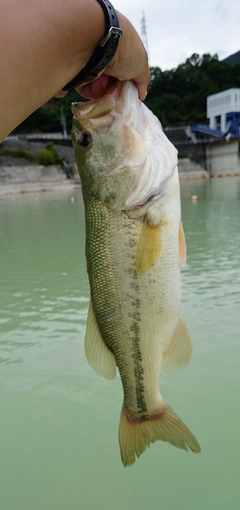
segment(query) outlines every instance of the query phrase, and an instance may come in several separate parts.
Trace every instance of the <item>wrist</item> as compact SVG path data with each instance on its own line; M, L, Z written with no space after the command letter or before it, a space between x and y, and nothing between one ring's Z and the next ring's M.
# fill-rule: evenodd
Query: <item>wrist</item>
M119 22L117 14L113 6L109 0L95 0L96 5L100 5L105 18L105 34L96 47L89 61L71 81L67 83L63 89L65 91L74 89L80 85L91 81L97 78L97 77L106 67L115 55L119 41L122 35L122 31L119 25Z

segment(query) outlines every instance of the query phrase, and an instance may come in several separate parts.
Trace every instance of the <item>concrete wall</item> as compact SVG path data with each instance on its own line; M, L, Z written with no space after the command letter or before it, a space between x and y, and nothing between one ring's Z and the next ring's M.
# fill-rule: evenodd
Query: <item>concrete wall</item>
M240 167L239 140L230 140L227 142L218 142L207 144L206 149L206 169L210 175L221 174L236 174L240 172Z
M51 166L47 167L38 165L16 166L0 166L0 185L18 184L24 182L28 183L37 182L51 182L62 181L66 179L66 177L63 171L60 167L56 166Z

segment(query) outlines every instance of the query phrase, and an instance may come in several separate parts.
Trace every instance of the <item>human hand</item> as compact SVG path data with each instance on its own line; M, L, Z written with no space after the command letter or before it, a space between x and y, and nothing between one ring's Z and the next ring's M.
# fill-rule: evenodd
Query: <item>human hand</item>
M89 83L80 85L76 90L84 97L90 99L97 99L99 98L111 89L114 79L122 80L132 80L138 89L139 99L144 100L147 93L147 89L150 79L150 70L148 64L148 60L146 51L141 39L128 19L118 12L119 23L123 31L123 35L119 42L117 50L113 58L109 64L98 78Z
M98 99L111 90L115 80L132 80L138 90L139 100L144 100L147 93L147 89L150 79L150 72L147 55L145 48L140 37L132 25L127 18L118 12L119 23L123 33L122 37L119 42L117 50L113 58L105 69L100 73L96 79L90 82L79 85L76 89L82 96L88 99ZM55 97L62 97L67 93L61 90Z

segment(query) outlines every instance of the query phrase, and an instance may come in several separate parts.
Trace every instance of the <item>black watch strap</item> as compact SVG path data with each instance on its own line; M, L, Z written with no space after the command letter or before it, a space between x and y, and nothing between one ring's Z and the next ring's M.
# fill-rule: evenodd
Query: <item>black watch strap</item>
M63 89L69 91L86 82L91 81L96 78L99 72L103 70L112 59L116 51L120 39L122 35L122 31L119 27L119 21L115 9L109 0L96 0L100 4L104 11L107 29L107 34L100 42L93 55L84 68L79 72L75 78L68 83Z

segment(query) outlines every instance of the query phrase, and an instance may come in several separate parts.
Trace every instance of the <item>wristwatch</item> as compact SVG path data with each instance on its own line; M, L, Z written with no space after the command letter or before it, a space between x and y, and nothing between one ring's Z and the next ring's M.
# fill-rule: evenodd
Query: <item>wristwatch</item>
M105 17L107 29L107 34L100 42L91 58L84 68L62 89L66 91L72 90L81 84L91 81L96 78L100 71L102 71L112 59L116 51L120 39L122 35L122 31L119 26L119 21L115 9L109 0L95 0L100 4L103 9Z

